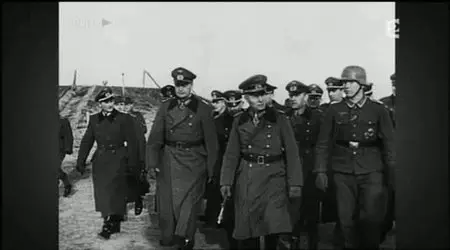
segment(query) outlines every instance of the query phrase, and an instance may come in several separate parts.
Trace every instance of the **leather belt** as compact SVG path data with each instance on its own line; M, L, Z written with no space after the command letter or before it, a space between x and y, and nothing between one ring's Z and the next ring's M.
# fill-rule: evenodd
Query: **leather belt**
M174 147L178 149L188 149L193 147L202 145L204 144L204 140L199 140L197 141L190 142L174 141L166 141L165 143L167 146Z
M365 142L349 141L338 140L334 143L336 144L345 147L353 149L363 148L372 147L380 147L380 141Z
M126 146L124 145L126 144L109 144L107 145L98 145L97 147L98 149L107 151L109 150L113 151L119 149Z
M260 164L273 163L271 162L281 161L283 158L283 154L277 155L270 155L270 156L255 154L242 153L241 155L243 159L249 162L251 162Z

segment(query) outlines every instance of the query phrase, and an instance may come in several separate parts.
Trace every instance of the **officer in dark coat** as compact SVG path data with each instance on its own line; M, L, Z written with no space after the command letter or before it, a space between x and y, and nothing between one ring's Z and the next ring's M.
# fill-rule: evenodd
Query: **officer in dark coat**
M256 75L249 78L239 85L239 89L242 89L246 99L250 106L246 111L236 117L233 123L222 166L221 179L221 191L224 198L232 196L235 203L235 225L233 237L238 240L241 249L258 249L259 237L265 237L265 249L276 249L277 245L282 249L290 249L292 226L289 210L289 197L300 197L303 184L302 166L292 128L284 113L276 109L267 107L264 99L267 77L263 75Z
M328 77L325 81L327 93L329 98L329 102L321 104L320 107L323 111L326 111L330 105L331 104L339 102L343 100L344 96L344 88L343 84L338 78L334 77Z
M227 109L230 114L234 116L234 115L242 112L243 110L242 106L243 106L242 94L240 90L229 90L224 92L224 97L225 95Z
M176 96L175 91L175 87L172 85L167 85L162 88L161 87L160 93L161 99L163 102L170 98L174 98Z
M345 101L330 105L322 123L316 147L316 158L315 171L317 175L316 184L320 189L325 190L329 181L326 173L329 159L332 163L331 166L334 173L332 180L336 186L339 220L345 241L345 248L352 249L378 249L380 243L381 223L385 214L385 185L394 186L394 180L390 177L395 165L395 157L392 122L387 111L382 104L372 101L364 95L363 86L367 84L365 70L359 66L348 66L343 71L340 79L344 82L346 97Z
M328 187L324 194L322 198L321 215L321 222L324 223L336 222L333 232L334 237L333 241L335 248L339 249L343 246L344 242L338 218L337 210L336 191L335 184L334 186L334 182L328 183ZM330 101L326 103L320 104L320 109L322 109L325 115L330 105L341 102L344 98L344 85L342 81L338 78L334 77L328 77L325 81L326 88L328 95ZM329 161L328 172L328 178L333 178L333 174L331 170L331 161Z
M95 207L96 211L100 212L105 221L102 230L99 235L105 239L109 239L111 234L120 232L120 224L126 212L126 203L127 181L126 175L128 166L137 166L137 142L132 120L129 116L120 112L113 108L114 96L111 89L107 87L99 92L95 99L101 105L101 112L95 114L90 117L87 129L81 141L79 153L77 161L77 170L84 174L86 160L94 143L97 142L97 149L92 160L92 171L94 191Z
M314 109L319 108L321 103L323 92L323 90L319 85L315 84L311 84L310 86L309 84L310 92L308 95L308 100L307 104L310 108Z
M382 226L382 230L381 241L383 242L389 232L393 229L395 218L395 189L388 189L387 192L388 199L387 208L387 213L384 222ZM395 98L396 94L395 73L390 76L392 87L392 95L379 99L385 106L389 113L391 117L395 129L396 122L395 124Z
M292 107L286 114L291 123L299 151L299 155L302 160L304 184L302 200L291 199L291 215L294 227L293 233L294 237L294 249L300 249L300 232L304 228L308 236L308 249L317 249L319 240L318 230L319 216L319 202L322 195L322 191L318 189L315 184L315 174L312 173L314 165L314 150L321 123L323 112L321 109L312 109L306 105L306 98L309 91L308 86L298 81L294 80L287 84L286 88L291 100Z
M72 191L72 185L69 180L67 175L62 169L61 165L66 155L71 155L73 152L73 134L71 126L69 120L66 118L59 117L60 124L59 135L59 156L60 162L58 170L58 178L63 182L64 186L64 192L63 196L65 197L69 196Z
M280 104L274 100L274 92L277 88L278 87L266 83L266 87L265 85L266 91L266 95L264 96L265 102L266 102L268 107L274 107L274 108L282 111L286 111L286 107Z
M192 84L197 75L182 67L172 70L177 96L162 104L157 113L147 141L147 161L149 167L158 171L158 192L160 210L159 211L161 238L161 245L172 245L176 242L175 235L179 239L180 249L194 249L194 238L196 230L197 212L203 198L208 176L209 181L213 181L213 170L216 163L218 147L217 136L211 108L204 100L192 94Z
M147 128L145 119L143 115L138 111L134 110L134 103L131 97L127 96L123 98L125 106L124 111L127 114L132 118L137 139L138 143L138 162L137 166L129 166L128 180L129 192L127 196L127 202L135 202L135 215L141 215L143 208L143 196L149 192L149 188L150 186L146 178L147 174L145 166L146 142L145 135L147 132Z

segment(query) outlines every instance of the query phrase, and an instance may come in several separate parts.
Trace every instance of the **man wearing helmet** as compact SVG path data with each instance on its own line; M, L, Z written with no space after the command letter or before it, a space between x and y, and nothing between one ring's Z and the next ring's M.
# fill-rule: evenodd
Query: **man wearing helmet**
M395 180L391 178L395 163L395 154L393 142L393 126L388 112L381 103L372 101L365 96L363 87L367 85L366 72L361 66L349 66L344 69L340 80L344 82L346 98L341 103L331 104L325 116L320 130L316 147L316 159L314 171L317 175L316 186L324 191L328 186L327 168L329 159L332 161L331 167L333 172L333 182L336 188L336 196L338 205L338 218L345 243L344 247L348 249L378 249L380 244L381 224L385 215L385 184L392 188Z

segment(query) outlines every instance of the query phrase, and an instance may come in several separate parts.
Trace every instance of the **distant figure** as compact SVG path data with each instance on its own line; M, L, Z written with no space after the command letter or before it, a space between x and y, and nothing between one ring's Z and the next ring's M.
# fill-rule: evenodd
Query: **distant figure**
M244 101L243 103L242 95L241 91L237 90L229 90L224 92L225 99L228 112L232 115L234 115L238 113L243 111L243 107Z
M175 87L172 85L167 85L162 88L161 87L160 94L162 102L164 102L169 99L175 97Z
M274 86L267 83L265 85L266 93L263 98L269 108L273 107L274 108L281 111L286 111L286 107L280 104L274 100L274 91L278 88Z
M86 167L86 160L95 141L97 144L97 149L92 160L92 173L94 192L95 206L95 210L101 213L104 220L103 226L99 236L105 239L109 239L112 234L120 232L120 225L123 220L126 213L127 171L129 172L128 166L136 166L138 161L137 146L138 145L132 120L129 116L114 109L114 96L111 88L106 87L96 96L95 101L99 103L102 111L91 116L87 129L81 140L76 169L83 175Z
M310 92L308 95L307 103L310 108L314 109L319 108L321 103L323 92L322 88L316 84L313 84L309 85Z
M331 104L337 103L342 101L344 97L344 87L343 82L341 82L339 78L333 77L328 77L325 81L327 93L328 93L329 101L328 103L324 103L320 105L320 108L324 111L326 111Z
M67 175L62 169L61 165L66 155L71 155L73 152L73 134L69 119L60 117L59 142L59 159L60 161L58 170L59 174L59 179L63 182L64 186L64 192L63 196L65 197L69 196L72 190L72 185L69 180Z

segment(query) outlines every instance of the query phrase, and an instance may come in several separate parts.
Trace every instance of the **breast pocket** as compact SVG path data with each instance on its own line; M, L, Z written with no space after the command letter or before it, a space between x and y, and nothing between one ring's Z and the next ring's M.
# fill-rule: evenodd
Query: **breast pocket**
M340 119L336 120L336 130L337 138L344 140L347 138L350 138L351 128L352 130L351 125L349 121L345 119Z

